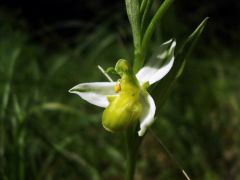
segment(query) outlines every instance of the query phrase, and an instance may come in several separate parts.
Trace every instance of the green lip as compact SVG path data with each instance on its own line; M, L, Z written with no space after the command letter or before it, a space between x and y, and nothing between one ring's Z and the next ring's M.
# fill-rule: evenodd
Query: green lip
M121 87L121 91L115 96L110 96L108 97L109 105L104 111L103 113L102 120L103 125L105 129L111 132L117 132L125 130L128 126L135 122L139 120L141 113L142 109L141 98L140 100L141 89L139 84L135 76L132 72L132 69L126 60L122 59L120 59L117 63L115 67L116 71L121 77L120 82L119 80Z

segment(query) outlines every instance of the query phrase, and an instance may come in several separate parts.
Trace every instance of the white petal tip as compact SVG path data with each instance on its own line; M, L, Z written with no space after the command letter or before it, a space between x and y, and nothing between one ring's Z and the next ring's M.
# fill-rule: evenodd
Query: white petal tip
M163 45L171 43L174 39L170 38L172 39L170 39L162 44Z
M138 131L138 135L141 137L145 134L146 130L144 129L142 129Z
M156 109L156 107L153 99L148 93L147 97L144 102L144 108L142 113L142 117L140 119L140 130L138 131L138 135L141 136L143 136L146 132L148 128L152 125L155 119L154 118L155 113Z
M176 44L176 40L173 40L172 44L170 48L172 49L175 48Z
M83 99L90 103L100 107L107 107L109 103L107 99L107 96L111 95L115 95L114 88L115 83L103 82L95 82L91 83L82 83L75 86L71 88L68 92L71 93L76 94L82 98Z
M69 88L68 92L71 93L73 93L71 88L70 90Z
M77 94L77 92L72 90L69 90L68 93L75 94Z
M150 85L160 80L165 76L166 76L171 69L173 65L175 57L174 54L176 43L175 39L171 39L161 45L156 52L151 58L147 64L142 68L139 71L136 75L137 79L142 83L148 81Z
M70 89L69 88L68 92L71 93L77 94L77 92L74 88L74 87Z

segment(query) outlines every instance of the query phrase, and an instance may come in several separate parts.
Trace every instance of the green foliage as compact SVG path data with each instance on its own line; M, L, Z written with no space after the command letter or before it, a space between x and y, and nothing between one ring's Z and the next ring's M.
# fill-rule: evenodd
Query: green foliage
M43 45L32 42L29 34L15 25L1 19L2 25L0 29L0 113L0 179L8 180L25 179L61 179L65 180L70 179L123 179L125 160L122 134L111 135L102 128L100 110L68 94L67 90L74 85L81 82L106 80L97 69L97 64L103 64L104 67L113 66L116 59L129 57L127 50L130 46L124 43L117 35L109 30L107 24L102 24L96 27L94 31L86 34L80 33L73 44L78 44L73 47L67 45L63 48L53 51ZM239 101L239 70L240 66L239 59L239 52L235 52L221 44L217 46L209 46L201 40L195 52L191 55L182 75L173 87L174 91L164 107L160 109L161 115L155 123L153 129L176 158L183 166L192 179L239 179L239 163L238 156L240 134L239 129L240 106ZM142 143L139 161L135 176L143 179L184 179L180 172L161 147L152 137L150 132ZM159 94L156 86L154 93ZM140 6L151 6L144 3ZM65 43L60 38L59 43ZM94 71L89 70L96 67Z
M148 52L150 40L152 36L157 24L162 17L171 5L173 2L173 0L166 0L161 4L156 12L155 12L153 17L152 18L149 14L153 1L151 0L147 2L144 0L140 3L139 0L125 0L128 18L131 26L133 39L134 49L134 59L133 66L135 74L142 66L143 66L145 57L147 52Z
M86 179L99 179L117 174L116 169L112 168L105 172L102 172L108 162L108 159L112 159L119 169L123 169L121 147L110 145L114 144L113 140L107 137L103 132L100 121L100 113L88 108L84 103L80 103L67 92L68 88L80 81L84 81L95 78L99 80L104 80L97 68L96 56L100 59L112 59L118 52L122 54L121 50L119 51L115 44L117 40L116 36L99 27L88 39L80 35L77 40L84 43L73 49L66 49L53 53L49 52L46 48L31 42L26 38L26 34L20 30L14 30L10 25L6 24L6 28L2 28L0 32L3 35L0 40L1 64L1 82L0 86L1 94L1 146L0 177L4 179L62 179L78 179L78 177ZM99 145L100 157L96 151L95 144ZM91 49L92 45L97 47L92 51L86 53L87 49ZM89 71L90 67L96 67L95 72ZM84 74L79 74L79 67L84 67L80 70ZM105 61L105 65L110 63ZM92 41L92 44L86 41ZM107 52L102 54L103 50ZM89 138L88 142L84 141Z
M182 73L183 70L186 63L186 60L192 49L196 43L204 28L206 24L208 18L202 21L202 22L196 29L185 41L181 47L176 54L175 61L173 68L171 70L166 76L162 82L161 80L158 84L155 92L161 90L158 94L156 93L158 97L158 102L157 100L156 104L159 109L164 103L172 87L176 81Z

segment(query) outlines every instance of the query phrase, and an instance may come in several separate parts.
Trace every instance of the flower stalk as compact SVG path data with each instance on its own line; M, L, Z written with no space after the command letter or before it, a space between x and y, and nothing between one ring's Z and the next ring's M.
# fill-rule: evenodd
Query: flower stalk
M139 0L126 0L126 6L127 12L132 30L133 41L134 45L134 59L133 70L135 73L139 71L139 69L143 66L145 57L151 36L152 36L156 24L174 0L165 0L162 7L161 5L160 7L147 28L146 32L143 31L147 23L146 20L152 4L153 0L143 0L139 7ZM142 137L136 136L137 133L136 128L129 127L127 134L127 145L126 143L127 149L127 167L126 180L133 180L134 178L136 162L136 158L138 151L138 149L141 143Z
M126 178L124 179L129 180L133 180L134 178L136 166L136 160L138 153L139 147L143 138L144 137L141 137L137 136L138 126L138 124L135 124L135 126L132 126L127 129L126 134L126 147L127 155Z

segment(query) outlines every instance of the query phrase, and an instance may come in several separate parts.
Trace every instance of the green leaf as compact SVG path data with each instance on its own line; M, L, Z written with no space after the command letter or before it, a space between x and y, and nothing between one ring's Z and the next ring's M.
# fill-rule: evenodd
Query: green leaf
M171 70L164 79L162 79L154 89L155 92L152 92L158 94L158 96L156 104L158 108L159 109L164 103L173 85L177 79L178 79L182 72L184 68L186 61L186 59L189 55L195 45L203 30L207 22L208 18L207 16L195 30L186 40L181 48L177 53L176 55L174 64Z
M165 13L171 5L172 4L174 0L165 0L160 6L159 8L151 20L143 37L142 44L143 58L144 60L144 57L147 51L149 43L155 28L157 23L158 23L161 18ZM143 61L142 64L144 63Z
M139 49L141 45L141 41L140 24L140 9L139 0L125 0L127 13L132 30L134 45L135 49Z
M134 68L136 72L138 70L140 66L139 67L141 60L142 62L141 47L141 33L140 16L140 9L139 0L125 0L126 5L127 13L130 23L132 29L134 48Z
M140 8L140 14L142 15L145 10L146 7L149 0L142 0Z
M145 33L143 32L147 29L146 28L149 18L150 11L152 6L153 0L147 0L147 3L144 10L141 10L141 33ZM141 7L142 9L142 6Z

